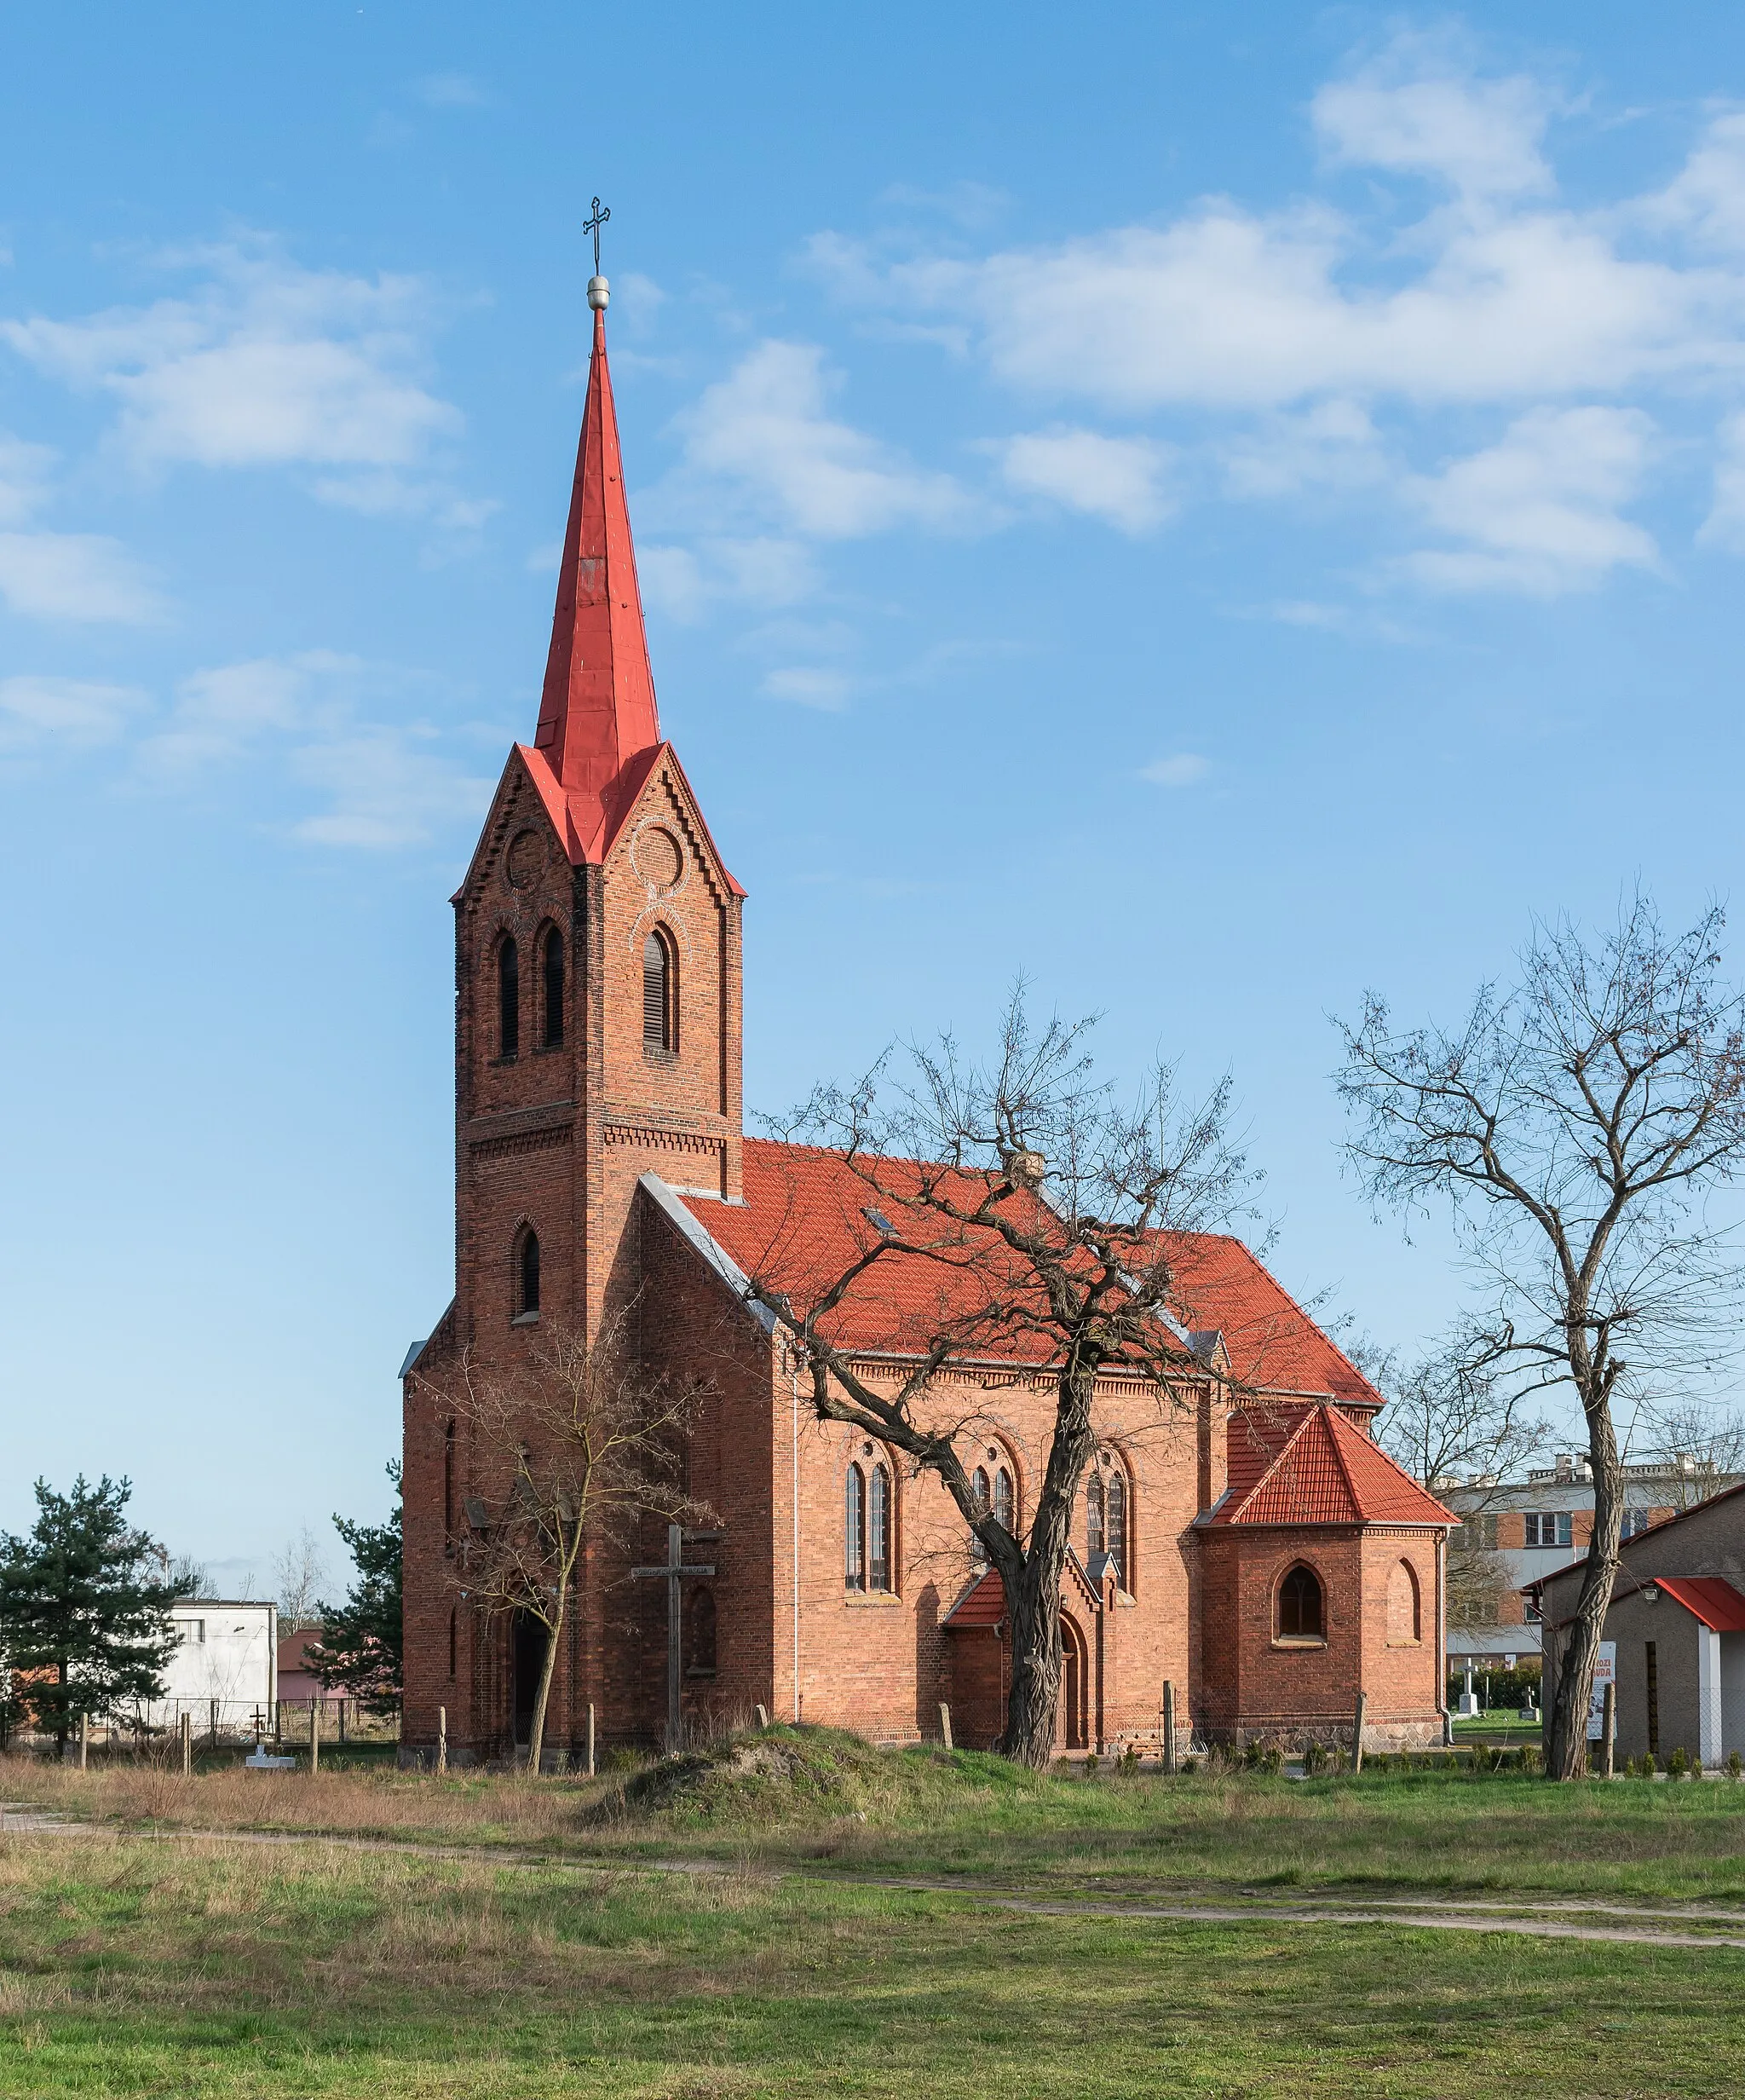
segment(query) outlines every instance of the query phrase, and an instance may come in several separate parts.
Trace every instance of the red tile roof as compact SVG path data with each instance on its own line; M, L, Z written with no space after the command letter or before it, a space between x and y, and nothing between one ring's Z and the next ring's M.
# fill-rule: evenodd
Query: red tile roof
M1235 1377L1242 1382L1270 1390L1331 1395L1351 1405L1379 1409L1383 1398L1337 1346L1239 1239L1229 1235L1171 1233L1156 1236L1174 1265L1176 1309L1186 1328L1220 1332Z
M1228 1491L1206 1520L1214 1526L1359 1525L1374 1522L1453 1526L1460 1520L1425 1491L1336 1405L1321 1402L1247 1407L1232 1413L1228 1429Z
M1676 1578L1646 1576L1640 1578L1644 1584L1652 1582L1697 1617L1704 1625L1717 1632L1745 1632L1745 1596L1729 1581L1719 1577Z
M743 1204L689 1193L679 1200L742 1271L766 1280L803 1307L882 1238L868 1213L884 1209L899 1232L925 1238L930 1252L881 1257L826 1324L830 1338L845 1346L898 1353L919 1351L944 1325L959 1326L985 1307L993 1282L1018 1293L1028 1272L988 1233L961 1234L936 1217L882 1202L880 1193L832 1151L749 1139L744 1146ZM1330 1394L1353 1406L1379 1408L1382 1398L1241 1242L1228 1235L1175 1233L1165 1243L1178 1277L1178 1312L1184 1329L1222 1331L1236 1377L1271 1390ZM1053 1338L1043 1331L1016 1331L1009 1325L976 1338L972 1352L1002 1359L1040 1363L1052 1354ZM880 1161L877 1180L897 1198L919 1181L920 1169L907 1162ZM960 1193L973 1203L980 1186L966 1174Z
M1007 1614L1003 1578L991 1566L972 1579L941 1623L944 1630L957 1630L994 1628L1002 1623ZM1076 1597L1080 1606L1096 1609L1101 1601L1097 1589L1080 1562L1075 1551L1068 1550L1063 1571L1063 1602Z

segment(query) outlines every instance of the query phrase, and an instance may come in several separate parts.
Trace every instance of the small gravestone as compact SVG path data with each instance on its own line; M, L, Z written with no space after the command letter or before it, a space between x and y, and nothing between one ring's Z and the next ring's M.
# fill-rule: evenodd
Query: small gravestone
M257 1745L255 1751L244 1760L245 1768L262 1770L291 1770L296 1768L297 1759L292 1756L281 1756L271 1754L262 1745Z

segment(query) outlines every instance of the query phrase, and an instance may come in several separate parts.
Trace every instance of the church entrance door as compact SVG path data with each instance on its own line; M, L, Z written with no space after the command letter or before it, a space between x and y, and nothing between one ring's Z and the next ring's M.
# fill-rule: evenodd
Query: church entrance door
M1067 1750L1087 1748L1086 1716L1087 1670L1086 1642L1074 1623L1063 1612L1061 1623L1063 1662L1061 1701L1061 1731Z
M547 1628L538 1619L525 1612L516 1611L512 1620L512 1704L515 1743L519 1748L531 1742L533 1717L548 1638Z

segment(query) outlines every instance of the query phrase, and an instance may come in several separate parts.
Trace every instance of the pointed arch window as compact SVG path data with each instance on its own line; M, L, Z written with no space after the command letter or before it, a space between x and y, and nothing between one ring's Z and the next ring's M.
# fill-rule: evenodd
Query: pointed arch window
M892 1590L892 1531L891 1477L886 1464L878 1462L872 1468L870 1480L868 1587L872 1592L889 1593Z
M1279 1586L1277 1606L1277 1636L1282 1640L1319 1640L1324 1638L1323 1592L1318 1578L1310 1568L1299 1564L1288 1571Z
M1016 1536L1016 1514L1014 1485L1011 1471L1002 1464L994 1472L993 1485L993 1513L996 1520L1008 1533Z
M986 1512L991 1508L991 1481L986 1468L977 1465L971 1475L972 1500L978 1513ZM988 1558L987 1549L980 1536L972 1532L970 1543L971 1558L979 1564L985 1564Z
M1130 1588L1127 1579L1127 1490L1124 1474L1118 1469L1112 1471L1105 1481L1105 1549L1114 1566L1119 1587Z
M1101 1473L1092 1470L1086 1485L1086 1548L1087 1563L1093 1563L1106 1550L1105 1507L1105 1484Z
M517 943L511 936L504 936L498 949L498 1056L510 1060L519 1055L519 958Z
M646 937L643 955L643 1011L645 1052L654 1054L671 1054L677 1050L677 992L675 957L671 941L663 931L654 930Z
M564 1040L564 1015L566 980L564 938L560 929L552 926L545 935L541 959L543 1001L542 1047L549 1049L561 1047Z
M858 1462L850 1462L846 1470L844 1486L844 1589L850 1592L864 1592L867 1586L866 1549L867 1545L866 1506L867 1486L865 1475Z
M535 1232L530 1226L523 1231L517 1245L515 1261L515 1309L517 1316L524 1318L536 1317L540 1310L541 1284L541 1255L539 1241Z

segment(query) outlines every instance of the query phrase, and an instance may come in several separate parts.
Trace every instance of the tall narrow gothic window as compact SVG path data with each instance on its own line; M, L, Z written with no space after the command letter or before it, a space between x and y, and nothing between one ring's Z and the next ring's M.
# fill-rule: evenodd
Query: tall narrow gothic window
M505 1059L517 1057L519 1047L519 962L517 944L512 938L505 937L499 946L498 955L498 1055Z
M456 1422L452 1419L446 1423L444 1443L443 1499L445 1534L449 1542L448 1550L452 1551L454 1525L454 1483Z
M875 1464L871 1473L868 1572L868 1588L876 1592L887 1593L891 1590L891 1518L890 1474L883 1462Z
M1104 1483L1101 1474L1093 1471L1086 1484L1086 1538L1087 1560L1093 1560L1105 1551L1105 1520Z
M517 1312L521 1315L534 1314L540 1310L540 1248L537 1235L530 1227L523 1234L519 1247L517 1262Z
M1278 1636L1282 1638L1321 1638L1324 1634L1322 1594L1319 1580L1308 1567L1299 1566L1289 1570L1281 1584L1278 1594Z
M993 1489L993 1513L999 1523L1010 1533L1015 1535L1015 1497L1011 1474L1002 1465L995 1473Z
M543 955L543 1047L550 1048L562 1047L564 1038L565 972L564 941L561 931L554 926L546 934Z
M1105 1491L1105 1549L1114 1566L1118 1584L1124 1589L1131 1588L1128 1579L1126 1483L1119 1469L1108 1477Z
M844 1490L844 1582L847 1591L860 1592L866 1589L866 1480L860 1465L851 1462L846 1469Z
M991 1507L989 1476L985 1468L977 1466L971 1475L972 1497L978 1513L986 1511ZM972 1558L978 1563L985 1563L988 1559L987 1549L979 1536L972 1532L970 1547Z
M659 932L650 932L644 943L644 1039L646 1050L669 1053L676 1049L676 1010L673 956L666 938Z

